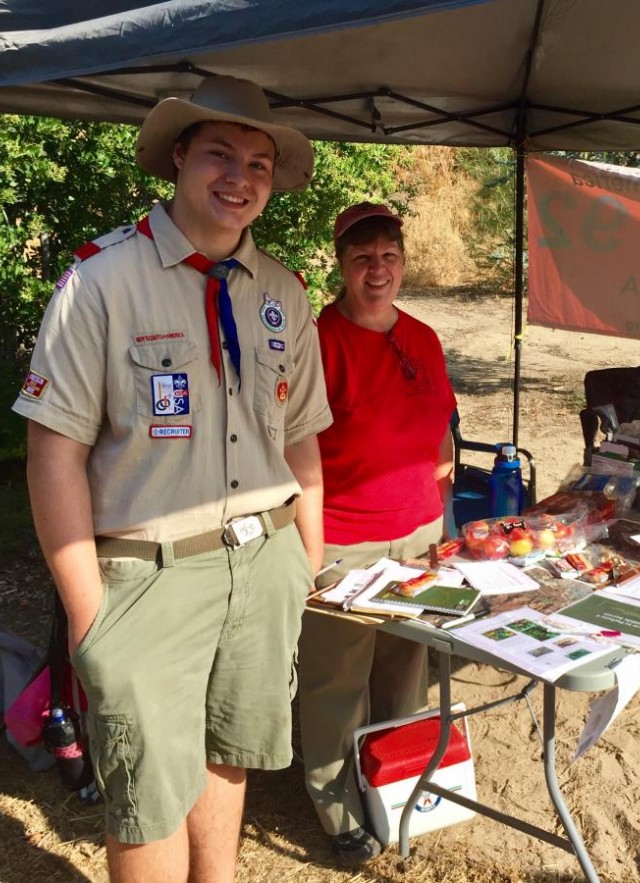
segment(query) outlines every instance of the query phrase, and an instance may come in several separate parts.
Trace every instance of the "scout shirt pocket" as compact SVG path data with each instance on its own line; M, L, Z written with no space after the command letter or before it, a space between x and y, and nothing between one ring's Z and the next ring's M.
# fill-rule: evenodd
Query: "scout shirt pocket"
M275 353L264 347L255 347L255 364L254 411L259 414L268 418L270 424L281 425L284 421L284 416L289 393L289 386L294 367L293 359L285 357L282 353Z
M151 343L134 343L129 348L133 368L136 412L142 416L169 422L191 422L190 415L197 411L200 405L195 373L198 350L196 345L187 340L163 340Z

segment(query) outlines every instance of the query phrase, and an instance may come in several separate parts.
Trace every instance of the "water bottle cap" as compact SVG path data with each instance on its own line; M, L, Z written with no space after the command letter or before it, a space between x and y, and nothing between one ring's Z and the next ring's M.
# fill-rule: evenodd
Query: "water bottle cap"
M63 709L58 707L52 709L50 716L52 720L60 722L66 720L66 715Z
M515 446L510 444L502 446L502 455L508 460L512 460L516 459L517 452Z

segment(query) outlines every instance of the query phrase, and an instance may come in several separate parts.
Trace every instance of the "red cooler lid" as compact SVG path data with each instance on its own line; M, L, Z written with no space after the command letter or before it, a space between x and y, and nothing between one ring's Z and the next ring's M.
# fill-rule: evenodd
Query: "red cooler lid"
M361 770L370 786L377 787L421 774L435 751L440 733L440 717L433 717L394 728L391 728L368 734L365 738L360 752ZM452 725L448 746L438 768L442 768L469 760L471 756L468 744L463 734L456 725Z

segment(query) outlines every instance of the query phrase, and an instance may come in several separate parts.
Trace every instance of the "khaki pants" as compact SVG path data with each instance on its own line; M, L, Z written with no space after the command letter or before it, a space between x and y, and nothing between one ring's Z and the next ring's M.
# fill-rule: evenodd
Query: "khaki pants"
M380 632L373 627L307 611L304 616L300 647L300 687L299 692L302 746L307 790L314 804L323 828L332 836L366 824L353 766L353 733L358 727L414 713L426 707L428 677L426 648L420 644ZM342 564L325 574L326 585L344 576L349 570L371 564L383 556L396 558L415 557L426 552L429 544L441 540L443 520L439 519L407 536L389 543L366 543L349 546L326 545L325 564L342 557Z

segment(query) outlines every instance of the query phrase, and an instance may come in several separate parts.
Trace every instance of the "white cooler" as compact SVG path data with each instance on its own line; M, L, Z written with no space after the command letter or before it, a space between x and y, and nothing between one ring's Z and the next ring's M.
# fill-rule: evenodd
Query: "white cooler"
M388 721L358 729L354 734L354 752L356 772L363 799L377 838L383 845L398 841L400 817L408 799L436 748L440 731L439 708L412 717ZM476 787L467 720L464 718L452 725L448 747L432 779L435 784L472 799L476 799ZM416 804L410 820L409 836L415 836L473 818L475 812L426 791ZM454 706L453 711L464 710L464 704Z

